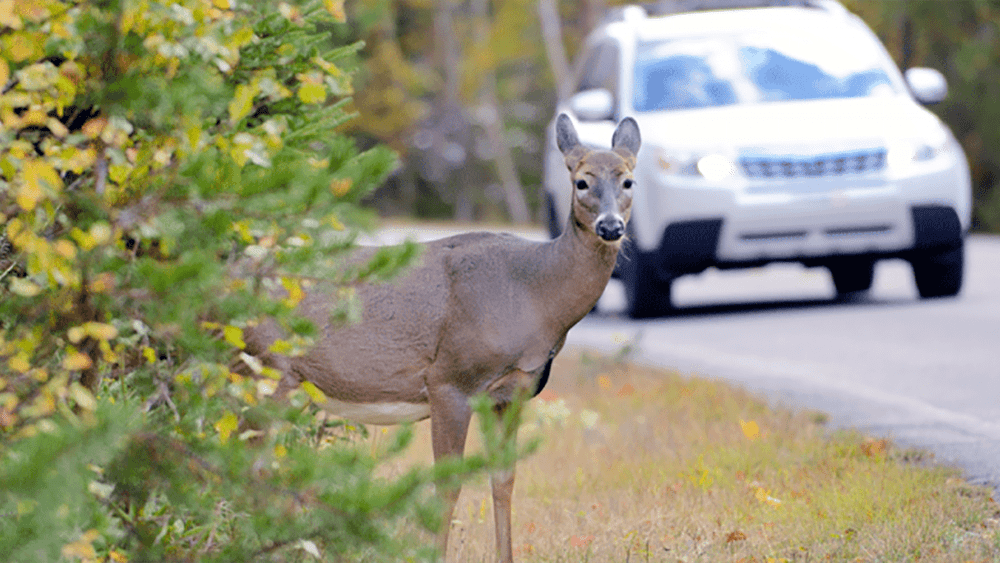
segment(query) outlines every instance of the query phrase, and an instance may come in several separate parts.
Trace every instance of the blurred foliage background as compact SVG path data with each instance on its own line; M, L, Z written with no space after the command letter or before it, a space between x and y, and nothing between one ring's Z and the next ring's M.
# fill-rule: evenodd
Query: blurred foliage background
M358 37L366 40L356 102L361 117L353 126L369 142L383 141L400 152L402 165L368 200L381 214L488 221L541 222L540 187L544 129L553 113L560 86L568 81L566 68L588 33L600 22L607 7L625 2L596 0L367 0L346 3ZM976 230L1000 232L1000 5L1000 0L844 0L844 5L864 19L881 38L900 67L930 66L946 74L951 92L946 102L932 108L952 129L966 150L973 173Z
M406 536L441 524L429 484L447 485L481 469L509 463L518 452L503 452L386 478L377 474L376 464L406 447L406 431L376 448L355 439L365 430L327 420L316 413L323 394L306 384L280 402L268 400L280 376L243 352L242 329L266 316L283 323L289 337L274 344L285 354L300 353L317 332L293 310L309 284L323 278L342 300L337 319L346 323L359 314L351 299L353 284L390 278L418 254L414 244L383 250L364 268L343 266L357 235L381 214L529 223L537 218L544 132L574 54L607 7L604 0L266 0L0 0L0 551L5 561L391 561L433 559L433 552ZM876 29L902 67L925 65L941 69L951 81L951 97L935 109L950 124L973 162L977 228L1000 232L1000 132L996 126L1000 103L1000 0L846 1Z

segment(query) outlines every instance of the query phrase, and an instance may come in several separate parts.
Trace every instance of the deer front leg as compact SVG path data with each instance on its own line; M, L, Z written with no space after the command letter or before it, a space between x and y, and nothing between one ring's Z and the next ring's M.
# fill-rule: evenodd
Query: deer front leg
M468 399L464 394L453 388L447 387L430 394L432 445L435 462L450 457L459 457L463 455L469 423L471 418L471 410ZM447 560L447 542L452 520L453 512L461 490L460 486L446 489L439 485L438 492L444 503L442 527L437 536L437 546L443 560Z
M511 521L511 510L512 496L515 478L515 467L505 470L497 470L492 475L492 492L496 534L496 547L498 555L498 560L502 563L512 563L513 559L512 548Z
M495 470L491 476L492 492L496 538L496 549L500 563L513 563L511 524L512 499L515 477L515 465L507 469ZM512 447L516 441L520 420L521 409L526 399L521 399L514 403L500 406L494 409L498 417L504 445Z

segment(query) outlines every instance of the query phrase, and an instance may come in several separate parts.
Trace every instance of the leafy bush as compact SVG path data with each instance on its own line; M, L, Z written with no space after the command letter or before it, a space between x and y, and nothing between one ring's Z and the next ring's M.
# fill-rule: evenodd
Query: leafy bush
M347 111L358 44L347 44L342 1L141 0L0 0L0 215L0 551L7 561L214 561L335 559L345 553L378 560L428 555L396 532L396 521L405 517L434 530L440 518L426 486L486 464L483 459L409 473L393 480L376 477L375 459L401 450L408 441L405 430L378 452L358 445L360 429L325 421L312 404L323 397L315 388L294 390L284 402L268 401L278 375L242 352L242 328L267 314L283 324L291 337L277 343L285 353L308 344L315 328L292 312L310 281L323 278L343 287L342 321L358 314L350 299L351 284L390 277L417 253L412 243L384 251L369 266L347 270L342 263L359 229L372 220L356 203L395 167L395 155L384 147L362 152L337 128L352 117ZM237 376L239 362L257 377Z

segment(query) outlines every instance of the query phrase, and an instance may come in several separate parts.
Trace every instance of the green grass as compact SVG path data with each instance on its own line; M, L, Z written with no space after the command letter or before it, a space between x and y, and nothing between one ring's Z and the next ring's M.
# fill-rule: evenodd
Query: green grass
M544 440L537 453L519 464L513 512L516 559L523 562L646 562L895 561L1000 562L1000 509L988 489L968 485L955 470L930 463L927 455L855 433L826 429L822 413L772 409L757 397L723 383L569 351L557 358L549 388L530 404L521 435L541 435ZM494 561L492 513L486 480L466 486L456 510L451 536L450 561ZM424 463L429 457L429 426L422 424L411 454ZM475 435L471 435L469 450L477 448Z

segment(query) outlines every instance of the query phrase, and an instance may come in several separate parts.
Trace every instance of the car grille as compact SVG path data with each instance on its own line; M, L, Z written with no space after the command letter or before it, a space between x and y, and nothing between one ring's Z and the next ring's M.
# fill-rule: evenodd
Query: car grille
M837 176L851 174L861 174L881 171L886 165L886 150L882 148L824 155L802 156L742 156L739 162L746 176L752 179L777 179Z

